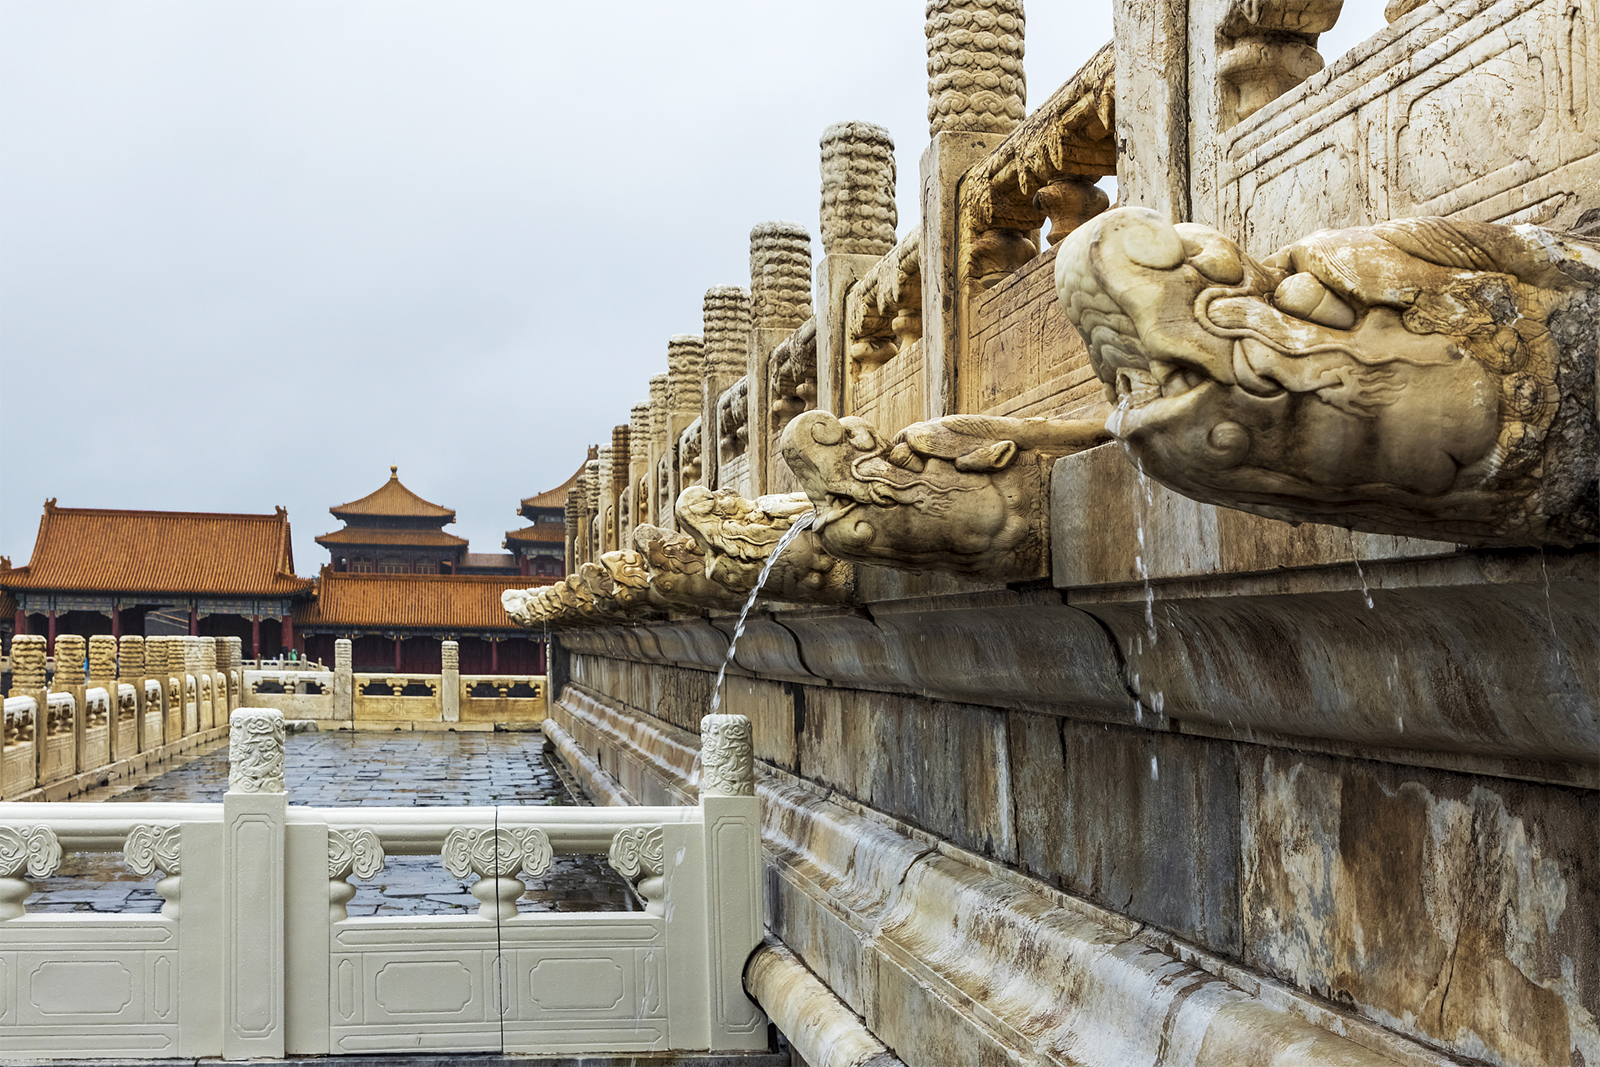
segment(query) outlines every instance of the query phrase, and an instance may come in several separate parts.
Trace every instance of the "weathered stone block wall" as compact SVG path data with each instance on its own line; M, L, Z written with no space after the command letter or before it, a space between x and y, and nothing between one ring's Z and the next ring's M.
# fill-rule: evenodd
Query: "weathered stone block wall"
M1421 1040L1497 1063L1565 1063L1563 1042L1582 1042L1600 1004L1597 793L1340 755L908 694L779 681L738 673L728 677L725 702L751 718L758 758L834 797L1065 892ZM584 654L572 657L573 679L636 727L634 744L648 752L651 721L689 747L715 677L710 671ZM894 983L849 948L864 915L828 913L775 882L775 929L845 1001L897 1016L912 1006L874 998L930 998L925 982ZM915 1010L931 1012L929 1055L987 1039L961 1011L933 996ZM690 754L681 753L618 770L652 795L669 795ZM590 731L580 743L614 766L628 759L629 745ZM780 838L781 810L768 810L770 850ZM916 908L936 910L935 897L923 897Z

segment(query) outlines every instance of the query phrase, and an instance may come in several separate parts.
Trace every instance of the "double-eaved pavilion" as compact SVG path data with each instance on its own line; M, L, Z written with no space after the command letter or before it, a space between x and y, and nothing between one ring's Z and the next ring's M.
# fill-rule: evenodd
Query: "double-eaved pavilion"
M241 638L253 658L278 655L297 646L293 625L295 603L310 598L312 582L294 575L289 521L282 506L270 514L232 514L65 508L47 499L31 559L21 568L0 562L0 586L14 601L15 634L44 634L52 650L57 634L180 634Z
M441 527L455 521L455 511L423 499L400 482L397 466L390 466L390 479L376 490L356 500L330 508L330 513L346 524L340 529L314 539L331 552L333 571L357 574L406 574L433 575L457 573L467 553L468 540L445 532Z

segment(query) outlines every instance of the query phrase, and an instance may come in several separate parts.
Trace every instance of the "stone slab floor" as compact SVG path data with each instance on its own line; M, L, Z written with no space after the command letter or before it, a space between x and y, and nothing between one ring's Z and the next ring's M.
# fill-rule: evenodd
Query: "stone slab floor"
M329 732L290 733L286 749L286 786L291 805L319 806L558 805L588 804L553 755L546 756L540 732ZM58 876L37 882L38 891L25 902L29 913L94 912L159 913L162 902L155 889L159 874L144 879L124 868L119 854L68 853ZM454 879L436 856L389 856L384 870L373 880L350 879L358 891L348 906L350 916L463 915L479 906L467 890L476 878ZM227 741L222 740L145 774L81 795L71 802L220 802L228 786ZM522 911L620 911L640 908L627 886L600 855L557 855L550 873L531 884L518 904Z

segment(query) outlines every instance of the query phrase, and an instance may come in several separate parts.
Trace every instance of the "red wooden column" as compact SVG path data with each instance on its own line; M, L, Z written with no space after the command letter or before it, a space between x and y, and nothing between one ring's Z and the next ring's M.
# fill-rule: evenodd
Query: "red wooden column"
M197 607L191 606L189 613L189 636L199 636L198 623L198 614Z
M113 599L111 609L111 636L120 639L121 633L121 629L120 610L115 599Z
M15 611L13 636L28 635L28 616L26 610L20 607Z
M283 650L282 654L287 655L288 651L297 648L291 615L286 614L281 617L281 627Z
M536 642L536 673L543 675L548 673L546 660L547 652L547 648L546 644L542 639Z
M260 615L251 615L251 638L252 658L259 661L261 656L260 629Z
M54 644L57 634L57 619L56 610L52 607L48 611L47 646L47 655L54 656Z
M397 636L394 640L394 669L396 674L403 673L402 662L402 639Z
M499 674L498 659L498 647L499 639L495 637L489 637L488 639L490 646L491 660L490 667L491 667L490 674Z

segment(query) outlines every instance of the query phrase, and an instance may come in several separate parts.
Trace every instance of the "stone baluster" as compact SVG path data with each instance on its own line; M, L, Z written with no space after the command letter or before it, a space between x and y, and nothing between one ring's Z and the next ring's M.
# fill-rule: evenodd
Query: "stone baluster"
M447 833L442 850L443 865L453 877L464 879L471 872L480 876L469 891L480 901L479 917L499 922L515 917L517 913L515 901L526 891L526 885L517 875L536 877L546 872L552 864L553 851L545 833L541 829L526 827L499 827L494 829L458 828Z
M645 911L652 915L665 917L663 838L661 827L627 827L618 831L612 841L608 856L609 864L632 884L645 905Z
M146 878L158 869L165 875L157 884L157 891L164 901L160 914L175 921L180 915L181 833L179 826L142 824L132 828L125 839L123 851L124 864L134 873Z
M334 923L348 918L347 905L357 891L348 881L350 875L365 879L373 878L384 869L386 858L382 843L375 833L368 829L352 830L329 830L328 838L329 916Z
M18 918L25 914L25 901L33 892L32 880L50 877L59 869L63 855L61 846L53 830L44 825L0 826L0 921Z
M455 640L442 640L441 645L441 714L444 721L460 721L461 687L459 665L459 643Z
M202 636L199 640L200 670L209 694L209 711L210 717L206 725L211 728L228 721L227 693L226 684L218 669L217 638Z

